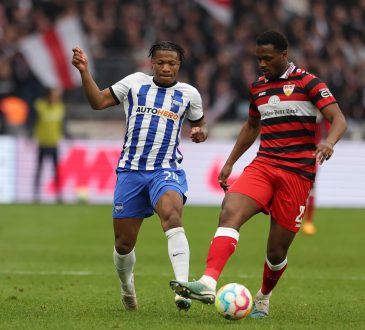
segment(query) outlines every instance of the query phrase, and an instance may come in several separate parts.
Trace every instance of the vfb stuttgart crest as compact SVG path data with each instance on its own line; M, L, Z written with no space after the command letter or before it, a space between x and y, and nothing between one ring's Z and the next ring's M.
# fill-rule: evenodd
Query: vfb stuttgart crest
M284 85L283 88L284 93L286 96L290 96L293 93L295 86L296 85L292 84L290 85Z

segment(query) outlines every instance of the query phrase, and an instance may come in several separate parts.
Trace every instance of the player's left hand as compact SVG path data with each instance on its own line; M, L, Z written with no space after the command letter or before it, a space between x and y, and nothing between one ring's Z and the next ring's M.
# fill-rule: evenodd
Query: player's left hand
M196 143L204 142L206 140L207 136L203 129L200 127L192 127L191 129L190 136L191 140Z
M319 164L322 165L325 160L329 160L333 153L334 152L332 143L326 142L322 142L324 143L319 143L316 148L316 150L314 154Z
M226 163L223 167L218 177L218 181L221 187L226 193L227 189L228 191L229 185L227 181L232 171L232 166Z

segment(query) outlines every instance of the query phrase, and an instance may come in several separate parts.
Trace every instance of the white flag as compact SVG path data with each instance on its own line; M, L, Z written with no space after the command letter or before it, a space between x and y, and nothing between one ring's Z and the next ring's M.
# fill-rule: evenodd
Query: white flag
M232 8L232 0L196 0L197 4L198 3L203 7L216 19L222 23L222 24L227 25L231 24L232 20L233 11Z
M63 89L69 89L81 85L81 80L78 70L72 64L72 48L78 46L82 48L88 53L88 49L87 40L77 17L69 16L62 19L58 20L54 26L43 33L34 34L26 37L20 40L19 45L20 50L24 56L33 72L43 85L47 87L59 87ZM92 71L92 63L90 63L90 68Z

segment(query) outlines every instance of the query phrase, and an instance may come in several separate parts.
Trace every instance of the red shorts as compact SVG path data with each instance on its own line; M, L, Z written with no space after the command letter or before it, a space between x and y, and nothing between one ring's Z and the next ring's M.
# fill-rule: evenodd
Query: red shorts
M255 200L264 213L270 214L275 221L285 228L293 232L297 232L300 228L305 209L307 199L313 183L298 175L276 167L258 161L254 161L246 167L240 176L231 186L228 191L230 193L239 193L247 196Z

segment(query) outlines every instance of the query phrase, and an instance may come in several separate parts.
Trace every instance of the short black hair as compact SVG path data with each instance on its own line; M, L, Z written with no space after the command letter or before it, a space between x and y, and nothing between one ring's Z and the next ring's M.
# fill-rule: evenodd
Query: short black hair
M257 37L256 42L257 45L267 45L269 44L273 45L276 50L280 51L284 51L288 49L289 44L287 38L282 34L278 32L274 31L267 31L262 33Z
M175 51L178 55L181 63L183 61L184 57L184 52L183 48L179 45L170 41L160 41L162 42L157 42L157 43L151 46L148 57L149 57L153 58L155 54L156 51L160 50Z

